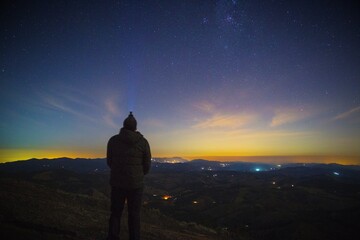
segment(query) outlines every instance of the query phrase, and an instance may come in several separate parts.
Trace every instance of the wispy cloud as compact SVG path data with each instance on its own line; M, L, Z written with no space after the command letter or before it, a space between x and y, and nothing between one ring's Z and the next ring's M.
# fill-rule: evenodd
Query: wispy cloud
M360 106L358 106L340 114L339 114L332 119L335 120L339 120L346 119L350 117L356 115L354 114L360 113Z
M112 115L108 114L107 114L103 116L103 120L105 121L105 124L113 128L119 128L119 124L116 124L114 119Z
M105 104L107 111L108 112L113 115L119 115L120 113L120 111L115 98L108 98L107 100L106 98Z
M257 115L253 113L239 112L234 112L230 113L217 106L214 104L207 101L203 101L194 105L195 107L200 113L203 117L196 118L196 122L193 126L193 128L200 129L232 129L232 130L244 127L248 125L257 119Z
M101 122L101 117L99 117L99 113L103 110L97 100L98 98L93 96L93 94L88 94L73 88L74 87L62 84L57 84L54 88L46 92L39 89L35 91L38 101L36 105L41 108L50 109L71 115L78 118L95 123Z
M103 116L105 123L106 124L111 127L114 128L119 128L119 125L118 120L121 113L120 108L118 104L117 97L113 96L114 97L108 97L105 101L104 103L105 107L105 113Z
M271 131L253 132L243 136L245 136L247 138L264 138L283 137L294 137L307 136L316 135L317 133L318 132L308 131L293 131L289 130L291 131Z
M88 120L88 121L97 122L96 118L94 118L74 108L69 106L71 104L66 104L62 101L56 98L47 96L43 96L43 99L48 106L49 107L55 110L57 110L68 113L81 118Z
M309 110L299 109L295 109L287 108L285 109L279 109L275 111L275 114L272 119L270 125L271 127L275 127L283 125L300 121L305 119L309 117L313 114L313 111Z
M243 114L220 114L220 113L212 116L194 125L193 127L196 128L204 129L209 128L237 128L245 126L250 123L255 119L255 115Z
M203 112L208 113L214 113L214 112L216 109L215 105L207 101L203 101L198 103L197 104L196 102L195 107L198 109Z

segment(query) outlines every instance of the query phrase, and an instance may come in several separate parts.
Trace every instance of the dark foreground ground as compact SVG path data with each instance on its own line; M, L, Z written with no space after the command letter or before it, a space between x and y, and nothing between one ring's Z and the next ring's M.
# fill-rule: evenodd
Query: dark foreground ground
M172 166L172 170L153 171L146 179L142 217L142 236L144 240L161 239L192 239L196 240L207 239L241 239L245 240L274 239L356 239L360 228L360 171L347 168L335 173L333 168L313 168L295 167L262 172L218 171L174 171ZM109 202L108 172L78 172L64 168L58 169L35 169L31 171L0 171L0 231L1 239L105 239L109 212ZM126 225L126 218L124 218L122 236L127 240Z
M0 181L1 188L0 193L1 204L0 213L1 228L0 232L3 239L105 239L106 235L109 212L109 198L103 193L95 189L89 188L87 193L74 193L32 182L10 178L2 178ZM221 239L214 230L192 223L181 222L165 216L158 209L151 209L144 207L142 215L142 239L146 240L167 239L192 239L196 240L205 239ZM127 226L125 217L123 223L122 239L127 239ZM78 181L74 178L68 181ZM45 176L50 173L44 173Z

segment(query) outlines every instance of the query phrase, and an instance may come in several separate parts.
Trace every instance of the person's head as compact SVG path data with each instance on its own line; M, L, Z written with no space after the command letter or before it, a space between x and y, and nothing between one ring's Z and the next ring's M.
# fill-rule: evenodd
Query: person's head
M125 120L124 119L123 126L124 128L132 131L136 131L137 127L137 122L135 118L132 113L131 111L129 115Z

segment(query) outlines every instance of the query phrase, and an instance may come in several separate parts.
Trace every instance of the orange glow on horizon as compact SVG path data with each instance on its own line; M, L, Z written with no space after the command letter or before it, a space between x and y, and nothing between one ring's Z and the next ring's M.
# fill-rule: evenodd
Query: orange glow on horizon
M198 156L184 157L187 159L204 159L208 160L228 162L235 161L252 162L275 163L322 163L326 164L335 163L345 165L360 165L360 156L323 156L313 155L303 156L299 155L289 156L283 155L285 156L278 156L274 155L274 156L269 155L267 156Z
M0 159L0 163L16 161L22 160L26 160L34 158L42 159L43 158L51 159L54 158L66 157L71 158L102 158L104 157L104 153L100 154L95 152L83 151L50 150L36 149L1 149L0 152L1 152Z
M286 155L282 156L276 155L265 155L261 156L253 155L244 156L234 155L185 155L177 154L171 155L159 154L159 155L154 152L154 157L170 157L179 156L187 160L200 159L228 162L235 161L252 162L275 163L327 163L336 163L344 165L360 165L360 156L336 156L314 155ZM45 158L49 159L62 157L77 158L105 158L105 148L104 151L74 150L41 149L40 149L0 149L0 163L31 159L32 158L36 158L40 159Z

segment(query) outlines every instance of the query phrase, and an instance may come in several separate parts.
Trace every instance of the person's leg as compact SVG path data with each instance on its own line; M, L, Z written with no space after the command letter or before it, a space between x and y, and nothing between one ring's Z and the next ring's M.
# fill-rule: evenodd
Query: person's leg
M121 189L116 187L112 187L111 192L111 215L109 221L108 240L119 240L120 228L121 217L124 206L125 201L126 193L125 191Z
M127 198L128 210L128 215L129 235L129 239L132 240L140 240L140 213L142 202L142 197L143 189L141 188L139 189L129 190Z

